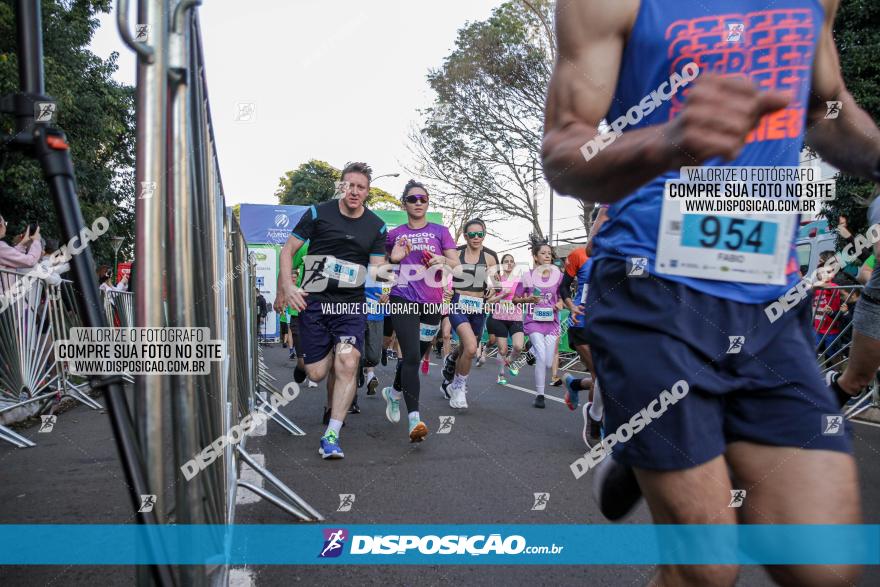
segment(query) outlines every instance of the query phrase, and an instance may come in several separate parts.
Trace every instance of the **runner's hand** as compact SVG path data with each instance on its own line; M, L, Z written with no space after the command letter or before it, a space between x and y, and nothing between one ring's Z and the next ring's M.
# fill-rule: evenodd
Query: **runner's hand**
M743 78L723 77L712 74L703 74L694 84L689 92L683 109L679 116L665 125L665 135L668 140L674 167L687 166L697 166L712 158L720 157L728 161L735 159L744 147L747 136L758 124L762 117L783 108L791 101L787 94L777 91L759 91L755 85Z
M429 267L440 264L445 264L446 260L445 256L432 253L427 253L431 256L428 257L427 266Z
M413 248L406 237L399 237L396 241L390 256L391 261L396 263L399 262L409 254Z
M584 305L577 305L571 304L568 308L573 318L581 318L584 314Z
M299 288L290 285L281 288L283 289L277 294L274 306L276 312L281 313L284 308L289 306L299 311L304 311L307 305L305 298L309 295Z

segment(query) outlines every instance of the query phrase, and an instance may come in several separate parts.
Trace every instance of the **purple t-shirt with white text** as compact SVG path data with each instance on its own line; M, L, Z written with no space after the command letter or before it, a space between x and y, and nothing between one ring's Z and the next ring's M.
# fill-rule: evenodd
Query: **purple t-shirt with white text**
M535 304L530 312L524 312L523 321L523 329L525 334L538 333L549 335L560 335L558 311L554 308L559 300L559 289L562 279L562 272L551 264L548 268L534 269L523 275L521 280L517 285L515 297L525 297L529 294L534 293L541 296L541 301ZM536 313L543 309L547 315L552 309L552 319L547 321L536 320Z
M423 303L441 303L443 299L443 289L439 286L442 275L440 267L428 269L423 262L423 252L428 251L434 254L443 255L444 251L457 248L447 227L434 223L430 223L419 229L412 229L406 224L399 226L388 232L386 239L386 250L390 254L398 238L406 236L412 248L409 254L400 261L400 270L396 282L391 291L391 295L400 297L408 301ZM438 285L434 285L435 280Z

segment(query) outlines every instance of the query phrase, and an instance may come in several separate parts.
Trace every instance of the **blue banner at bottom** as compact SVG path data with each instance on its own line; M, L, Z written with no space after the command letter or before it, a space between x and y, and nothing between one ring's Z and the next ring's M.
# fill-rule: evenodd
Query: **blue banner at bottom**
M754 564L880 564L880 525L503 525L286 525L164 526L152 528L130 525L0 525L0 565L124 565L167 564L300 565L314 564L495 565L555 565Z

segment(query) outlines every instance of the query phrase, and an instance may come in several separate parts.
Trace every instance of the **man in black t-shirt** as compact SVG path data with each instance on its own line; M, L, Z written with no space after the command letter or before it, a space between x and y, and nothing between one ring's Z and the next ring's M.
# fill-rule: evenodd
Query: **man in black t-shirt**
M363 206L368 195L372 170L365 163L349 163L343 171L343 197L310 207L296 225L281 252L276 309L291 306L299 311L299 340L297 351L304 360L306 370L295 370L295 378L299 384L307 377L316 382L328 377L328 403L330 410L327 430L322 438L319 453L325 459L344 458L338 439L342 425L356 390L355 378L363 347L366 321L364 284L368 265L381 265L385 260L385 224L378 216ZM291 277L292 258L296 251L309 240L309 253L304 259L302 288L294 286ZM334 304L347 304L347 309L330 308Z

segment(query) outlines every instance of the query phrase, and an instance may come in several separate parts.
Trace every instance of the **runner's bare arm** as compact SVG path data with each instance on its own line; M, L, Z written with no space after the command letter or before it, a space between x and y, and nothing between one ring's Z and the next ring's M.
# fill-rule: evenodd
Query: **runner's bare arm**
M592 201L614 202L666 169L656 154L660 149L654 132L637 131L618 138L617 142L589 162L585 161L580 148L597 135L600 122L607 112L613 98L626 37L638 8L638 0L574 0L556 3L556 21L558 54L548 92L542 153L545 176L556 191Z
M443 251L443 255L446 259L446 266L451 269L460 266L460 261L457 249L447 249Z
M841 74L838 54L832 34L832 28L840 0L823 0L826 12L826 17L813 64L811 100L808 112L806 143L814 149L828 162L845 172L871 179L880 162L880 130L868 114L858 106L846 88ZM837 118L826 119L829 100L842 102Z
M493 292L501 287L501 283L498 277L499 265L494 257L488 254L486 260L487 261L486 282L485 286L486 288L485 292L488 301L494 302L501 298L497 296L493 296Z
M789 97L778 91L759 91L755 85L744 79L702 73L690 88L684 108L676 118L664 123L625 132L587 160L580 149L596 135L601 118L605 116L611 103L627 35L637 14L638 0L574 0L557 6L557 26L558 58L548 94L544 141L542 153L545 175L556 191L594 202L616 202L662 173L686 165L697 166L712 158L735 159L744 147L747 136L764 115L783 108L789 101Z
M275 311L280 313L288 304L287 300L288 294L294 289L292 278L292 268L293 258L297 251L303 246L305 242L293 236L289 236L280 253L279 258L279 270L276 299L273 305Z

